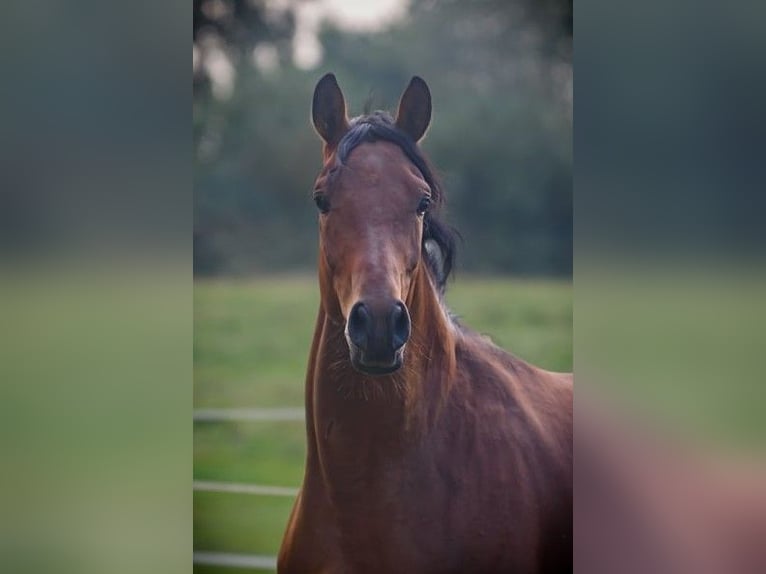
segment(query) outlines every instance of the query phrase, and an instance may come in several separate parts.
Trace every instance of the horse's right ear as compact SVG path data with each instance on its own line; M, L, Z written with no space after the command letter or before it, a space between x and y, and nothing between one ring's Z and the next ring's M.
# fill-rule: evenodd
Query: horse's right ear
M334 74L328 73L321 78L315 87L312 106L312 119L315 129L329 147L335 146L348 129L348 120L346 116L346 106L344 97Z
M424 135L429 125L432 111L431 94L426 82L418 76L414 76L411 80L401 97L397 113L396 122L397 127L411 137L417 143Z

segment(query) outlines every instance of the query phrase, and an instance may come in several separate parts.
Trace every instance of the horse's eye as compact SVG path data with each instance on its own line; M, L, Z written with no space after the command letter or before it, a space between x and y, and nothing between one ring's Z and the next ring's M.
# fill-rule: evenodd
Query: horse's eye
M313 196L317 207L321 213L326 214L330 209L330 204L328 198L323 194L316 194Z
M420 201L417 208L417 214L422 216L428 209L431 204L431 201L429 197L423 197Z

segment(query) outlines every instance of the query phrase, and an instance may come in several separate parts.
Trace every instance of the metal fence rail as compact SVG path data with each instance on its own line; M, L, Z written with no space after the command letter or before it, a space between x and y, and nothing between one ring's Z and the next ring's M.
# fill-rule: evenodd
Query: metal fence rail
M274 407L268 408L194 409L193 414L193 422L231 422L268 421L272 422L289 421L304 421L306 412L303 407ZM193 564L245 569L268 570L276 570L277 560L275 556L241 554L201 551L193 551ZM239 483L193 480L193 491L228 493L283 497L295 497L298 493L299 488L245 483Z
M242 494L285 497L295 497L298 492L298 488L279 486L275 486L245 483L236 483L195 480L193 483L193 490L197 491Z
M273 556L237 554L217 552L196 551L192 554L194 564L240 568L271 570L276 570L277 558ZM272 486L247 483L235 483L193 480L193 491L233 493L266 496L295 497L299 489L291 487Z
M244 568L268 570L275 570L277 565L277 558L272 556L254 555L235 554L215 552L199 552L195 551L193 554L193 563L201 565L220 566L236 568Z
M244 421L301 421L305 419L305 411L303 407L274 407L270 408L240 408L218 409L195 409L193 412L193 421L198 422Z

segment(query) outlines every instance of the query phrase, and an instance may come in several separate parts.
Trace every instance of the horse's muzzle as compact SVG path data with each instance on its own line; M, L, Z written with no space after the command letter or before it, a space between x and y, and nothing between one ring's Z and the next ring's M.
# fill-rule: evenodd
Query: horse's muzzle
M346 327L346 335L349 346L352 365L362 373L370 375L382 375L391 373L399 369L403 362L403 351L411 333L411 324L409 314L403 302L397 300L388 304L376 305L360 301L353 306L349 314Z

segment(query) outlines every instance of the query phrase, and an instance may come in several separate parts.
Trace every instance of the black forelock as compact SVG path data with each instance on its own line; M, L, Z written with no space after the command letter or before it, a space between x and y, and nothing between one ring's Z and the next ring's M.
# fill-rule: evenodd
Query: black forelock
M351 152L362 143L380 141L386 141L396 144L417 168L430 188L432 207L425 213L422 252L429 271L436 283L440 293L444 292L447 280L453 268L456 252L456 231L446 224L440 217L440 212L445 202L442 187L425 157L416 142L408 135L396 127L393 117L386 111L376 111L350 120L350 128L337 144L336 157L338 162L345 164ZM426 249L426 243L429 239L436 243L439 253L432 249Z

